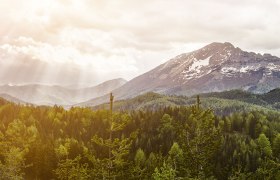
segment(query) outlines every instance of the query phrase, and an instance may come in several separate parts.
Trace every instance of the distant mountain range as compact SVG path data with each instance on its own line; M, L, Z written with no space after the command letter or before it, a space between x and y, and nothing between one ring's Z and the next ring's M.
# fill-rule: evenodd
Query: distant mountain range
M264 94L256 94L242 90L233 90L221 92L217 92L201 94L200 93L201 107L205 109L212 109L215 114L223 116L224 115L229 115L236 112L262 111L267 112L271 112L279 114L280 106L280 89L276 89ZM147 110L152 111L162 109L175 107L196 105L196 96L186 97L188 96L165 95L152 92L149 92L130 99L123 100L119 100L114 102L114 111L124 111ZM8 95L0 94L0 106L1 102L8 103L7 101L13 102L19 104L28 104L17 99L13 98ZM95 110L102 109L109 109L109 103L104 103L90 108Z
M224 43L219 43L215 42L195 51L179 55L152 70L137 77L127 82L122 79L116 79L108 81L96 86L78 89L74 87L50 86L33 84L33 85L14 86L6 85L0 86L0 94L4 94L20 101L40 105L54 105L54 104L66 106L94 106L108 102L108 95L112 91L116 100L130 99L139 95L149 92L153 92L166 95L176 95L191 96L195 94L228 91L234 89L244 90L256 94L266 93L272 90L280 87L280 58L267 54L257 54L253 52L246 52L228 42Z
M29 104L21 100L11 96L7 94L0 94L0 97L10 102L12 102L18 104L24 104L22 105L27 104Z
M77 89L70 89L69 87L57 86L52 86L35 84L27 85L4 85L0 86L0 97L2 97L13 102L26 102L37 105L70 105L78 103L93 98L97 97L102 96L123 85L127 82L123 79L113 79L92 87Z
M163 64L148 72L133 79L114 91L113 92L117 100L132 98L138 95L148 92L153 92L170 95L183 95L190 96L195 94L213 92L218 92L236 89L240 89L255 93L266 93L273 89L280 87L280 58L267 54L263 55L244 51L237 47L234 47L231 43L225 42L227 43L212 43L198 50L192 52L179 55ZM94 106L108 101L108 95L101 97L95 98L77 105L84 106Z

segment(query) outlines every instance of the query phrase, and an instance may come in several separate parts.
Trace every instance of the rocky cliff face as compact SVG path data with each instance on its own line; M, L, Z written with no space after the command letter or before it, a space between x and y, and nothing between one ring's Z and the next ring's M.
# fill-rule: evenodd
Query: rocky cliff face
M173 87L169 87L166 91L167 93L184 94L191 94L204 92L221 91L233 89L243 89L258 93L262 93L267 92L280 86L280 58L266 54L262 55L251 52L247 52L235 47L229 43L213 43L196 51L178 56L163 65L157 72L157 76L162 77L166 76L165 80L173 81Z

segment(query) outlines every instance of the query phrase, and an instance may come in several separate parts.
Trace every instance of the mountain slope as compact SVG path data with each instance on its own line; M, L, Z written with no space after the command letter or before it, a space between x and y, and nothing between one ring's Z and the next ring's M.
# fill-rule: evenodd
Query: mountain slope
M6 85L0 86L0 94L6 94L26 102L39 105L52 105L56 104L61 105L69 105L88 100L89 99L97 97L104 95L121 86L127 82L123 79L113 79L115 80L110 80L100 84L96 86L86 88L78 89L71 89L60 86L52 86L35 84L18 86L14 85Z
M7 94L0 94L0 98L2 98L10 102L12 102L18 104L29 104L17 98L11 96Z
M247 52L226 42L227 43L212 43L198 50L188 53L182 54L172 59L150 71L133 79L121 87L113 91L113 92L117 100L131 98L143 93L152 91L163 94L168 94L185 95L189 96L194 94L228 90L235 89L242 89L257 93L265 93L280 86L280 58L267 54L262 55L251 52ZM94 105L104 103L107 96L104 96L79 104L83 106Z
M114 109L117 110L138 110L143 108L148 109L152 109L160 107L173 106L186 105L187 103L186 102L188 98L184 97L174 96L167 96L160 94L158 94L153 92L150 92L143 94L133 98L132 99L122 100L114 102ZM108 109L109 107L109 103L104 103L106 104L99 105L93 108L100 109Z

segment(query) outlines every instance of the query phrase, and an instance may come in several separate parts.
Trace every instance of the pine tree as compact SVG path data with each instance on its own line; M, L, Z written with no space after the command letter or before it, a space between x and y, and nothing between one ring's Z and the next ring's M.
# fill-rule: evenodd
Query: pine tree
M181 141L184 152L186 169L190 170L191 175L198 178L202 172L207 176L211 176L213 172L214 167L213 162L214 155L217 153L220 146L221 141L221 137L220 132L215 126L214 116L211 110L201 111L198 113L191 115L186 123L185 127L181 133L183 138Z
M173 125L173 121L170 115L166 114L164 114L161 119L160 121L160 125L158 130L159 132L159 141L162 145L161 147L161 151L165 154L167 154L168 151L172 145L175 134L175 129Z
M92 142L101 147L107 149L108 155L100 159L97 156L97 162L99 162L102 167L101 169L100 166L96 166L97 173L102 175L100 176L103 176L98 178L113 179L118 178L123 176L124 174L124 168L128 163L124 157L128 155L132 142L132 140L136 138L136 133L131 133L129 137L118 137L118 132L122 131L131 120L130 116L126 114L120 115L122 114L115 113L109 125L109 134L110 134L108 139L96 135L92 138Z
M257 140L261 153L263 157L271 157L272 153L271 145L269 140L266 136L265 134L260 134L258 140Z
M274 157L278 158L278 161L280 161L280 134L278 133L273 142L273 151Z
M143 179L145 175L146 167L146 157L144 152L140 147L136 152L134 159L134 166L133 170L134 178L141 179Z
M164 162L162 167L159 168L161 169L155 168L155 170L152 176L154 180L175 180L176 174L175 175L175 170L170 166L172 165L167 164Z
M184 176L184 174L179 172L183 172L182 169L182 165L184 160L183 157L183 151L178 144L178 143L174 142L172 146L168 154L169 154L168 159L169 165L170 163L173 169L174 169L177 176L181 176L180 175Z
M180 168L177 166L181 165L181 164L183 161L183 151L178 144L179 143L174 142L176 143L173 143L173 144L168 154L169 154L169 157L172 163L172 165L175 171L176 171Z

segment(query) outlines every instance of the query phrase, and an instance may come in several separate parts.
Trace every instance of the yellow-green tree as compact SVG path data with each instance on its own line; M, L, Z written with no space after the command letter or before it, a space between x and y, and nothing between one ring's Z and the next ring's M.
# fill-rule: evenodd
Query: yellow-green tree
M0 161L0 179L12 179L10 180L24 179L24 169L30 165L25 164L25 157L29 150L30 146L36 139L38 133L36 128L33 124L27 127L20 119L16 119L8 125L8 129L4 132L0 132L0 154L2 161Z
M111 118L109 118L107 134L103 137L96 135L92 138L92 142L100 147L104 150L104 154L101 153L91 154L91 159L93 163L94 172L96 177L94 178L110 179L114 179L124 177L124 171L126 171L125 166L129 165L125 158L128 154L132 143L132 140L136 138L136 133L131 133L127 138L122 132L131 120L131 118L128 114L114 113Z

